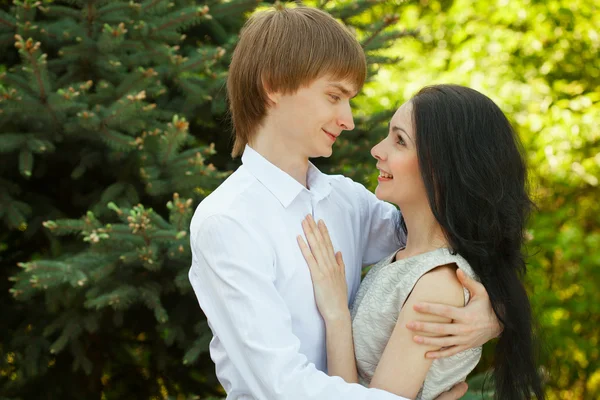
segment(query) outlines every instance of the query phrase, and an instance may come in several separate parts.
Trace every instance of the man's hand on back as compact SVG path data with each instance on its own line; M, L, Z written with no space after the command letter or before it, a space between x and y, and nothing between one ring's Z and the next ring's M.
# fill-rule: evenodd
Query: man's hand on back
M466 394L468 387L468 386L465 382L461 382L457 384L454 387L448 391L443 393L434 400L457 400L459 399Z
M448 357L470 348L478 347L501 334L502 328L494 312L487 292L482 284L470 278L459 269L457 269L457 275L463 286L470 291L470 302L464 307L454 307L440 304L426 303L415 304L414 308L417 312L452 318L453 323L429 323L417 321L410 321L406 327L416 333L414 340L419 343L439 346L441 350L426 353L428 358L437 358ZM436 335L433 337L417 335L421 332Z

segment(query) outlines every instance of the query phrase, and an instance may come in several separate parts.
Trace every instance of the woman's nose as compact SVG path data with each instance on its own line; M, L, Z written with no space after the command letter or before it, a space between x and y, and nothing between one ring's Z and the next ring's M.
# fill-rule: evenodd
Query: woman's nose
M383 160L383 153L381 149L381 146L382 142L381 142L377 144L371 149L371 154L375 159L379 160Z

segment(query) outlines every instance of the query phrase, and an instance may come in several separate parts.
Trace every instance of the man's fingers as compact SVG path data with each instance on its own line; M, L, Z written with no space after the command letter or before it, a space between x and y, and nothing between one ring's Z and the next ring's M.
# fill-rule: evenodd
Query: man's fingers
M455 336L433 337L416 335L412 338L416 343L428 345L435 346L439 349L452 346L456 346L465 343L460 343L460 336Z
M470 296L473 297L477 294L480 295L486 291L483 285L470 277L466 274L459 267L456 272L457 277L463 286L470 292Z
M425 322L417 321L411 321L406 324L407 328L415 332L420 332L429 334L433 334L437 336L458 335L464 335L468 333L468 327L462 324L444 323Z
M425 303L418 303L413 306L414 310L421 313L430 314L439 316L449 318L453 320L460 319L462 308L459 308L442 304L423 302Z
M467 347L465 346L459 345L461 346L452 346L448 348L444 348L443 350L433 351L427 352L425 356L429 359L436 359L449 357L467 349Z
M457 400L459 399L466 394L468 387L468 386L465 382L461 382L457 384L449 391L443 393L434 400Z

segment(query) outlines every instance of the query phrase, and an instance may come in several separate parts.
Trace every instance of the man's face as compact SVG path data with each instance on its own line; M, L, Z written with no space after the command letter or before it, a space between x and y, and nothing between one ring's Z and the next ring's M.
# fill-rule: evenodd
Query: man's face
M275 93L271 97L274 102L269 106L268 117L278 135L283 135L284 142L290 151L297 152L306 157L331 157L333 144L338 136L345 130L351 130L355 127L349 101L356 93L356 89L351 83L326 77L320 77L307 86L302 87L292 94L283 94Z

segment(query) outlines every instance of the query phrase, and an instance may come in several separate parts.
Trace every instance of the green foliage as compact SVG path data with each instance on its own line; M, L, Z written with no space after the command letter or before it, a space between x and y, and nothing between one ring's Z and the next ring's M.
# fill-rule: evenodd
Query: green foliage
M600 1L533 0L477 2L469 0L408 3L402 8L399 27L419 30L418 40L400 40L384 55L404 58L394 68L384 67L356 101L357 119L368 121L360 129L348 134L330 161L321 166L353 177L374 190L376 171L368 150L387 133L386 125L395 109L423 86L436 83L454 83L466 85L481 91L496 101L513 121L524 145L529 164L532 194L539 208L529 222L527 252L530 256L527 282L534 312L539 322L539 335L542 345L541 361L550 399L591 399L600 396L599 310L600 254L598 249L600 230L600 209L598 203L600 168L600 134L596 126L600 118L600 70L597 65L600 46ZM482 372L489 368L492 346L488 346L477 371ZM475 386L470 395L475 396L479 389Z

